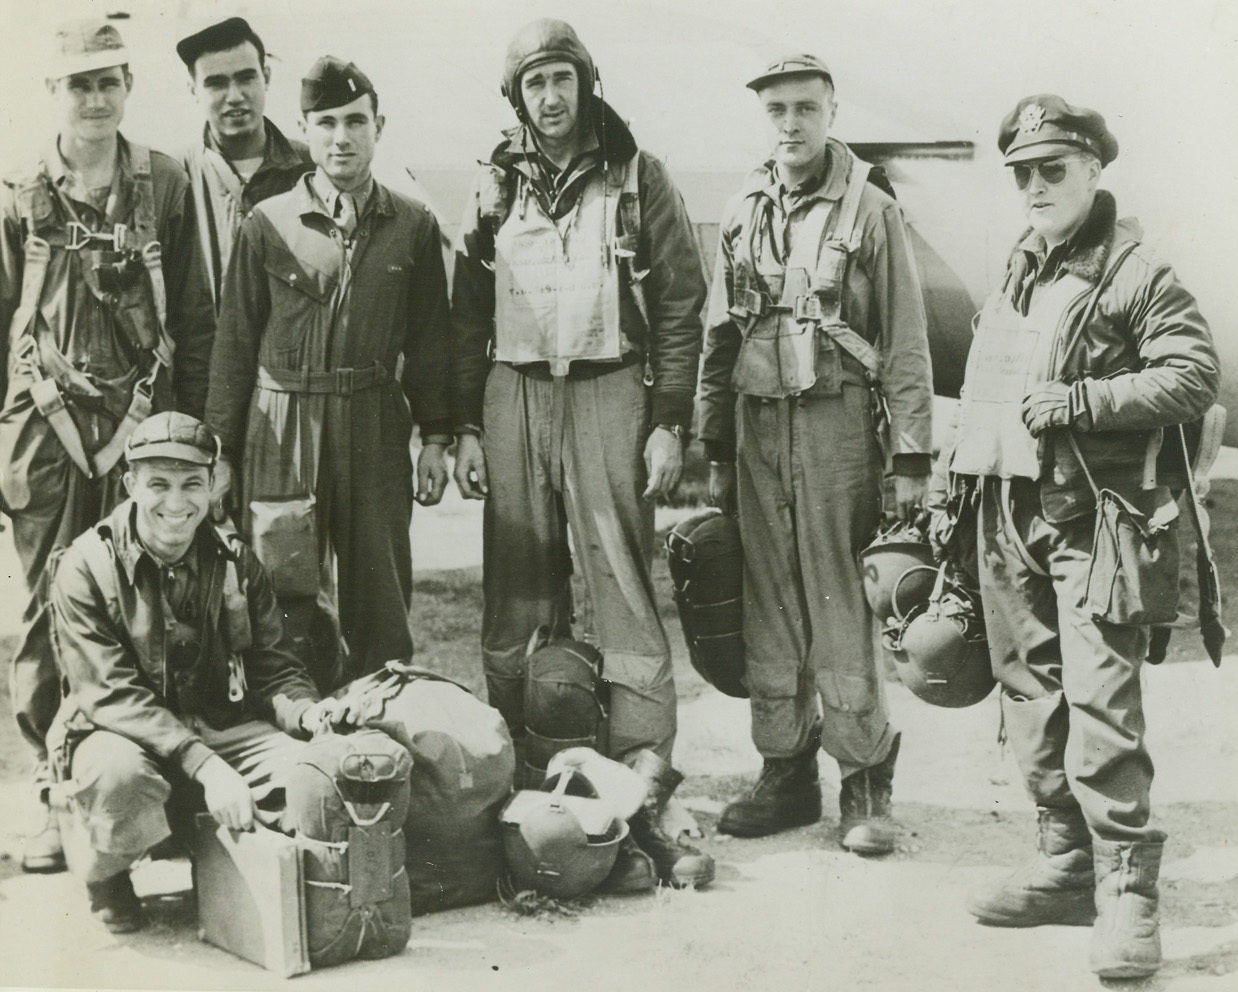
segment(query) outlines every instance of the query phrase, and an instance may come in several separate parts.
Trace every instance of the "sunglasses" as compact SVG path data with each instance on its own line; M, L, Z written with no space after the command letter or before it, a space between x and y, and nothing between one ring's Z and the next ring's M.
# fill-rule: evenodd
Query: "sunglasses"
M1012 167L1015 184L1020 191L1025 190L1029 185L1034 173L1038 173L1048 185L1057 185L1063 181L1068 171L1068 163L1079 156L1067 156L1028 164L1017 164Z

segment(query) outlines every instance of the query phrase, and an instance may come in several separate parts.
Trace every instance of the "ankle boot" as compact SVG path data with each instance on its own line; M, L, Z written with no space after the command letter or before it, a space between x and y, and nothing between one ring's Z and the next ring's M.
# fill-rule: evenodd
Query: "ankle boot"
M53 873L67 870L57 815L43 798L44 823L40 830L24 839L21 861L22 870L29 873Z
M889 752L882 762L846 776L842 779L840 793L840 821L839 834L843 848L862 856L889 854L895 849L896 829L891 817L891 801L894 770L902 735L896 734Z
M87 887L92 915L106 927L109 932L119 934L132 932L142 928L145 924L142 906L133 888L129 872L125 870L102 881L87 883Z
M640 848L629 834L620 845L614 866L606 878L595 891L601 894L617 895L647 893L655 890L658 883L658 876L652 859Z
M717 827L720 833L741 837L760 837L816 822L822 816L822 803L817 756L818 744L814 741L808 750L788 758L766 758L759 777L748 795L727 805Z
M1006 878L977 888L968 899L968 910L980 923L991 926L1026 927L1045 925L1091 925L1095 916L1092 838L1080 809L1058 810L1040 807L1038 811L1038 855Z
M684 777L652 751L645 749L636 753L631 760L632 768L648 783L649 793L644 805L629 820L631 835L636 844L653 861L660 884L677 888L702 887L714 880L715 866L713 858L686 842L682 833L673 837L663 828L662 817L671 796Z
M1102 978L1121 979L1150 976L1159 969L1162 959L1159 931L1157 882L1163 851L1163 842L1116 843L1096 838L1094 842L1095 898L1097 915L1092 934L1090 961L1092 971Z

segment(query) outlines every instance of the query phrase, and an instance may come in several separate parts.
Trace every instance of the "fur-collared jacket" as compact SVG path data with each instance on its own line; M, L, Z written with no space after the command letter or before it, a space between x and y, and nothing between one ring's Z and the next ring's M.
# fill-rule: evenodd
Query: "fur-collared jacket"
M1041 236L1027 231L1011 254L1002 284L996 291L998 305L1025 308L1036 291L1068 272L1095 286L1107 278L1093 310L1080 331L1094 293L1084 293L1071 304L1068 319L1062 323L1078 340L1054 369L1051 377L1067 383L1083 382L1091 423L1086 431L1074 427L1077 444L1098 484L1125 494L1138 492L1145 482L1147 455L1163 428L1199 419L1216 399L1221 370L1210 330L1191 295L1181 284L1170 266L1143 243L1142 227L1132 218L1119 219L1113 195L1099 190L1087 221L1066 244L1047 254ZM1048 519L1061 521L1094 511L1095 496L1066 439L1052 432L1041 437L1041 505ZM1112 272L1106 272L1129 246L1129 252ZM1159 478L1160 485L1179 485L1181 480ZM940 464L950 464L947 450Z

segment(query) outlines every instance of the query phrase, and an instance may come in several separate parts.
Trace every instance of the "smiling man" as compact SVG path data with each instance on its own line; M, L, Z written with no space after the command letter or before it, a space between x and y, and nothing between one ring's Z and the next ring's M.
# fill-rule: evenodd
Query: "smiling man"
M58 133L24 172L8 177L0 191L0 322L5 330L0 374L4 400L0 418L0 509L8 514L28 593L22 638L13 659L13 707L23 734L36 753L36 783L45 798L45 735L60 697L46 608L46 578L50 557L123 500L121 456L126 438L150 411L173 408L202 413L214 318L194 247L194 222L186 174L171 158L129 141L118 132L134 82L123 41L112 23L95 20L66 24L56 31L46 84ZM65 864L53 817L44 830L29 839L21 862L27 871L59 871Z
M202 140L190 146L183 160L191 179L197 216L199 239L217 309L222 297L221 287L241 219L260 201L291 188L298 178L313 167L305 144L287 139L263 114L271 75L263 42L242 17L231 17L180 40L175 49L189 71L189 88L206 117Z
M699 250L682 200L661 161L638 148L629 128L594 91L597 69L571 25L545 18L521 28L508 46L502 87L519 120L480 171L465 213L453 287L453 364L458 485L466 498L485 498L482 656L491 704L500 710L521 749L525 733L526 646L539 626L568 637L572 626L571 577L575 561L589 594L593 638L604 656L604 676L609 684L609 757L634 763L646 748L669 768L676 730L676 696L669 648L652 587L654 500L673 491L682 470L684 440L692 419L704 287ZM713 859L652 830L652 820L642 817L632 828L666 885L704 884L713 877Z
M94 916L112 933L130 932L144 925L144 913L128 876L131 863L170 834L168 814L193 807L196 790L217 822L236 830L251 829L258 808L278 812L299 744L287 734L309 737L323 717L314 687L283 641L279 612L267 573L241 541L216 530L206 519L218 443L201 422L185 414L165 413L148 418L129 438L124 482L131 498L72 544L58 566L51 596L61 660L69 691L49 739L57 777L73 798L73 812L87 841L73 867L86 883Z
M889 807L899 740L890 723L856 556L879 526L885 471L892 470L895 505L886 509L908 517L922 499L930 466L932 385L925 317L914 259L900 209L874 182L870 169L829 133L836 109L833 79L825 65L813 55L795 54L778 59L747 86L758 94L773 138L773 158L755 171L725 210L708 318L701 378L701 435L711 460L710 493L717 506L738 511L744 554L744 632L754 742L765 763L751 794L726 806L718 830L739 836L759 836L814 822L822 815L817 752L822 747L840 763L840 839L845 848L864 855L889 853L896 843Z
M422 448L416 471L416 500L426 506L440 501L447 478L444 451L450 440L446 281L437 224L427 208L386 189L372 178L371 165L384 124L373 85L357 66L326 55L314 64L301 86L302 128L316 168L287 192L259 203L240 229L228 277L214 353L207 419L223 440L223 457L216 481L217 498L237 481L243 529L272 575L297 652L323 692L413 651L410 621L412 573L409 531L414 491L409 446L413 419L420 424Z
M1140 675L1149 635L1127 586L1106 610L1088 593L1094 588L1116 588L1116 562L1092 558L1100 488L1126 499L1159 533L1160 561L1146 575L1177 584L1177 512L1169 491L1187 485L1180 473L1161 475L1162 428L1198 419L1218 395L1219 365L1209 328L1170 267L1144 246L1137 221L1119 218L1113 195L1097 188L1103 170L1118 154L1118 144L1101 115L1049 94L1023 98L1001 124L998 142L1030 226L1010 256L1004 278L978 315L952 445L942 455L955 505L978 508L975 516L933 525L935 533L971 526L979 549L979 579L994 673L1001 684L1004 729L1039 815L1039 854L1020 871L975 893L968 908L983 923L999 926L1092 925L1091 968L1104 978L1148 976L1160 966L1157 883L1165 833L1150 821L1151 760L1145 745Z

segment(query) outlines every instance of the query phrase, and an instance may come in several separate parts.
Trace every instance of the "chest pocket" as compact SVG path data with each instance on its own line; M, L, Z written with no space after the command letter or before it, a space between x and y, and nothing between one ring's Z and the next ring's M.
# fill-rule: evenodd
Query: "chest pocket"
M328 306L339 284L339 275L313 267L284 249L270 251L263 266L269 278L270 306L267 334L275 351L281 353L299 348L308 330Z

